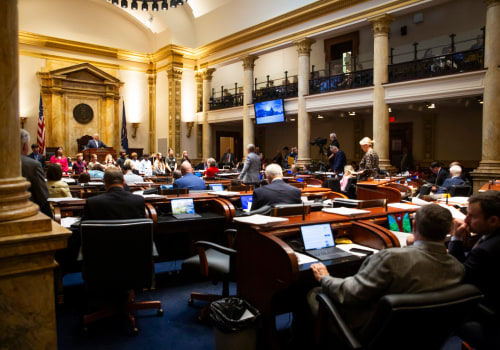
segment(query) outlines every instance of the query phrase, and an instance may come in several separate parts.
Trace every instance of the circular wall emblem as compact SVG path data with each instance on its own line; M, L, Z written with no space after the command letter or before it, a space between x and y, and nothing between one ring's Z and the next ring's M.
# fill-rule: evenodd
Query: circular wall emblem
M73 111L73 115L76 121L82 124L86 124L90 122L93 118L93 112L92 108L88 105L83 103L76 105Z

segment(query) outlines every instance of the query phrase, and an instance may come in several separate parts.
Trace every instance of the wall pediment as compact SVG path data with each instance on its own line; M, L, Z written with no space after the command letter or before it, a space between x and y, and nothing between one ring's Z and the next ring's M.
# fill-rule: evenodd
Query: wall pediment
M120 81L116 78L89 63L81 63L83 64L76 65L55 70L48 72L51 78L57 78L69 80L75 80L93 82L107 83L111 83L120 84Z

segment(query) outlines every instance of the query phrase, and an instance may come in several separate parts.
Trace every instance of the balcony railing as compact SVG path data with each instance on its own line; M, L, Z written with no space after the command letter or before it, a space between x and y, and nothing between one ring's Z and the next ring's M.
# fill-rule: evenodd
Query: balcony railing
M313 72L311 73L314 78L309 81L309 93L313 94L336 91L347 89L351 89L369 86L373 85L373 69L367 69L352 72L339 74L323 77L320 76L322 71Z
M217 110L221 109L234 107L243 106L243 93L234 94L226 93L226 95L222 97L218 97L218 98L211 97L209 103L209 109L212 110Z

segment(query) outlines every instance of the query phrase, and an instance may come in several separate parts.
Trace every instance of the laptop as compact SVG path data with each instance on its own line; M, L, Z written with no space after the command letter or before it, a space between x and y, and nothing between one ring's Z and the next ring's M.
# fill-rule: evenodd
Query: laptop
M389 229L392 231L408 233L412 233L412 225L409 213L400 213L396 214L392 214L388 215L388 219Z
M172 199L171 201L172 215L177 219L181 219L194 218L201 217L201 215L195 213L194 202L193 198L183 198L179 199Z
M241 195L240 198L241 203L242 207L242 210L246 212L250 211L251 209L253 199L253 195Z
M213 191L224 191L224 188L222 184L209 184L209 189Z
M351 253L343 251L335 246L334 236L329 223L323 223L325 224L304 225L300 227L305 253L314 257L319 260L330 260L342 258L342 259L346 258L359 259L359 257Z

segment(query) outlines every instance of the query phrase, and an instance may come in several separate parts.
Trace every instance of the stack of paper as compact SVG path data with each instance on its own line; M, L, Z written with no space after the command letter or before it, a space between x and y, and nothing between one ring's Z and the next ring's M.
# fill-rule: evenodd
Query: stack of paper
M343 207L339 207L337 208L323 208L322 211L325 212L333 214L349 216L353 216L363 214L367 214L371 212L367 210L365 210Z
M253 215L244 217L237 217L233 219L234 221L244 223L261 226L262 227L268 227L273 226L280 223L287 222L289 218L273 217L257 214Z

